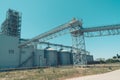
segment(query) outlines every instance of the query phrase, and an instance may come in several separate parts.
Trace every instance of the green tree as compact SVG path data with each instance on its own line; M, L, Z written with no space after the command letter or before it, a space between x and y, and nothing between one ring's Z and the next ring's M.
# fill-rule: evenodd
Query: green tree
M116 58L120 58L120 55L119 54L115 55L118 57Z
M113 56L113 59L117 59L117 57L115 56Z

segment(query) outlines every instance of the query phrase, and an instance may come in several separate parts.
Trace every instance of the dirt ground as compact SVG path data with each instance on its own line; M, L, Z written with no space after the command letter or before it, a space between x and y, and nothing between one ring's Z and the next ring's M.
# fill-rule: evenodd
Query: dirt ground
M120 69L118 70L116 70L111 72L100 74L87 76L74 78L68 79L65 80L120 80Z

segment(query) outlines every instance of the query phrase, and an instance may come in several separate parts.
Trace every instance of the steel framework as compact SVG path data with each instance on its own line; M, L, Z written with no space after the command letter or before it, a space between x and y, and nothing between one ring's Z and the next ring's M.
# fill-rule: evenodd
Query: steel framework
M12 36L20 38L21 34L20 36L21 32L21 17L22 19L21 15L22 16L20 12L13 10L9 9L6 14L6 18L4 22L2 23L1 28L3 34L10 36Z
M30 40L20 44L19 47L22 47L32 43L41 42L51 39L52 39L59 36L63 35L67 33L70 33L72 37L72 45L73 49L72 47L73 51L72 49L73 53L73 64L76 65L81 65L86 64L86 57L80 54L85 54L86 56L85 41L84 37L91 37L104 36L115 35L119 35L120 33L120 24L111 25L103 26L94 27L88 28L83 28L82 25L82 21L81 21L74 19L73 20L69 22L59 26L49 31L39 35L35 37Z
M69 22L59 26L51 30L41 34L35 37L30 40L25 42L26 43L21 43L20 46L24 46L32 42L40 41L41 42L45 42L47 40L52 39L56 37L61 36L70 32L71 29L79 26L83 26L82 25L81 21L77 20L73 20Z

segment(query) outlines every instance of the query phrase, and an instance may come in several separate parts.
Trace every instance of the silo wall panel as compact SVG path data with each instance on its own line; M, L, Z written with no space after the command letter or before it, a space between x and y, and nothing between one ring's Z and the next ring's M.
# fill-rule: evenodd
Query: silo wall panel
M59 56L60 60L60 65L70 65L71 63L71 58L70 60L71 57L70 52L60 52L59 54L60 58Z
M41 67L46 66L46 62L44 56L44 50L37 50L35 54L35 66Z
M46 50L45 53L46 65L49 66L57 66L58 63L57 52L56 50Z

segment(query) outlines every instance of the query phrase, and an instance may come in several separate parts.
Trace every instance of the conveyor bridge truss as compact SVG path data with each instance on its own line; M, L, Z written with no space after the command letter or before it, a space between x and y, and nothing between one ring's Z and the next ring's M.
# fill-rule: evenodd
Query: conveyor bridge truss
M50 39L52 39L56 37L58 37L65 34L70 33L72 37L72 41L73 53L75 52L75 54L73 56L73 64L76 65L82 65L86 64L86 60L83 60L81 53L82 54L86 54L85 43L85 38L83 37L95 37L104 36L115 35L119 35L120 33L120 24L110 25L103 26L93 27L87 28L83 28L82 23L82 21L80 20L73 19L73 20L69 22L59 26L49 31L39 35L33 38L28 41L24 42L26 43L21 43L19 47L21 47L25 46L29 44L37 44L37 42L44 42Z

